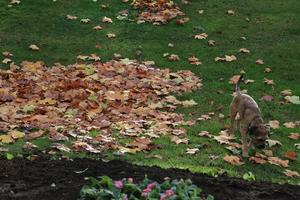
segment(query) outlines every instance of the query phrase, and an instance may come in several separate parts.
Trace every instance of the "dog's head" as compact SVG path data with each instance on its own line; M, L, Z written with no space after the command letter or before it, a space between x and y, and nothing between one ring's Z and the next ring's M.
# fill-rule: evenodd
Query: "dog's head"
M255 125L257 126L252 126L249 128L250 134L253 138L252 139L253 144L258 148L265 148L266 144L266 141L269 137L269 128L267 126L263 125Z

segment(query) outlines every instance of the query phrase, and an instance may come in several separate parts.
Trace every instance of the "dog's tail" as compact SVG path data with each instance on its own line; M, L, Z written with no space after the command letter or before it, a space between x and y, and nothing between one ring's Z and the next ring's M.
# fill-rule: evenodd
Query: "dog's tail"
M237 81L235 90L237 94L237 95L241 95L240 88L240 84L242 81L244 77L244 74L242 74L239 78L239 80Z

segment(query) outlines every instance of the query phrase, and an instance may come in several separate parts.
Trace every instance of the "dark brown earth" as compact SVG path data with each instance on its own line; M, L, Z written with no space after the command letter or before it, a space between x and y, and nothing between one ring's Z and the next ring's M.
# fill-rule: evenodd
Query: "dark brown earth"
M33 161L23 159L15 159L11 161L5 160L0 160L0 200L12 199L33 200L37 199L42 200L77 200L80 188L86 183L83 177L107 175L115 179L119 179L125 177L131 177L137 180L142 180L146 173L149 178L161 182L165 176L176 179L184 178L185 179L190 178L194 183L202 188L206 193L211 194L218 200L238 200L260 200L264 199L269 200L279 200L283 199L294 200L300 200L300 187L291 185L280 185L267 182L247 182L243 180L234 178L222 177L215 178L200 174L194 174L186 170L170 169L163 169L156 167L144 167L130 164L123 161L113 161L107 162L84 159L75 159L74 161L58 160L50 160L47 158L39 158ZM83 173L78 173L79 170Z

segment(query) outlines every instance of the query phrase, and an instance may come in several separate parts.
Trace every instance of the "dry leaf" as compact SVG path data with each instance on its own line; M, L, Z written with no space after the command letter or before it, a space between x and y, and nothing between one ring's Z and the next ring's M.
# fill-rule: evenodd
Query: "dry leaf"
M176 23L180 25L187 23L189 20L189 18L185 17L185 18L178 19L177 18Z
M33 50L34 51L39 51L39 47L37 45L33 44L32 43L29 47L29 49Z
M248 79L244 81L245 84L254 83L256 81L249 79Z
M268 101L268 102L273 100L274 99L273 96L269 95L265 95L260 98L260 99L264 101Z
M294 161L297 160L297 156L296 152L292 151L286 151L284 155L285 157L289 159Z
M44 131L43 130L39 130L34 132L33 132L26 135L25 134L25 139L28 140L32 140L40 137L44 135Z
M270 73L272 71L271 68L266 67L264 70L265 73Z
M197 134L200 136L212 137L214 136L210 135L208 131L201 131L201 132Z
M22 138L25 136L25 133L20 131L14 130L11 131L7 134L10 135L13 139L17 139Z
M285 122L283 125L287 128L295 128L296 124L293 122Z
M290 103L299 105L300 103L300 97L298 96L285 96L285 100Z
M256 60L256 64L263 65L264 63L265 62L261 59L257 59L259 60Z
M89 56L82 55L78 55L77 58L78 59L82 60L86 60Z
M202 34L198 34L194 36L195 39L199 39L200 40L205 39L209 36L208 35L207 33L200 33Z
M192 155L196 154L199 150L198 148L187 148L186 152L187 154Z
M80 22L83 23L89 23L91 20L87 18L83 18L85 19L81 19Z
M13 54L7 51L6 51L2 52L2 54L3 56L8 58L13 57Z
M267 139L266 142L268 143L269 147L276 146L277 145L281 146L283 144L281 142L277 140Z
M7 64L12 62L12 60L8 58L6 58L2 60L2 63Z
M14 141L12 137L10 136L12 135L0 135L0 142L7 144L12 143L14 143Z
M263 150L264 154L268 157L273 157L273 152L270 150Z
M264 78L264 83L268 85L274 85L274 81L272 80L270 80L266 78Z
M190 141L186 138L180 138L177 136L172 136L171 139L171 141L176 143L177 145L181 143L188 144L189 142Z
M265 164L267 161L262 158L258 157L250 157L249 160L252 161L257 164Z
M283 96L292 96L292 90L291 89L287 89L282 91L279 93Z
M240 77L240 75L235 75L233 76L229 79L229 83L232 84L237 84L238 81Z
M193 56L191 57L189 57L188 60L190 64L195 65L201 65L202 63L197 57Z
M291 139L295 140L299 139L300 136L299 133L290 133L288 137Z
M278 129L280 126L279 127L280 123L278 120L272 120L268 122L268 123L272 129Z
M238 156L226 155L224 158L225 161L233 165L242 165L245 163L241 162L241 161L239 157Z
M68 15L65 17L69 20L76 20L77 18L77 16L69 15Z
M300 176L298 172L296 171L294 171L286 169L285 170L283 173L285 175L289 177L299 177Z
M98 25L92 28L95 30L102 30L103 29L100 25Z
M113 33L108 33L106 36L109 38L115 38L117 36Z
M102 22L107 23L113 23L112 19L105 16L102 18Z
M277 165L282 167L286 167L284 168L288 167L289 161L290 160L283 160L277 157L268 157L268 162L271 164Z
M232 10L228 10L227 13L229 15L234 15L235 13L236 12Z
M208 45L211 46L215 46L215 41L213 40L208 40Z
M172 54L167 58L171 61L179 61L180 60L179 56L175 54Z
M241 48L240 50L239 48L239 52L244 53L250 53L250 50L249 50L245 48Z

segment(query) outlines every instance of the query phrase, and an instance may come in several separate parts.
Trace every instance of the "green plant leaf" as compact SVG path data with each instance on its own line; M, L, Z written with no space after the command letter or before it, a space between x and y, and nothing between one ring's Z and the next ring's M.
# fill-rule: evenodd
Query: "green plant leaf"
M14 157L14 155L9 153L6 153L6 156L7 160L12 160Z

